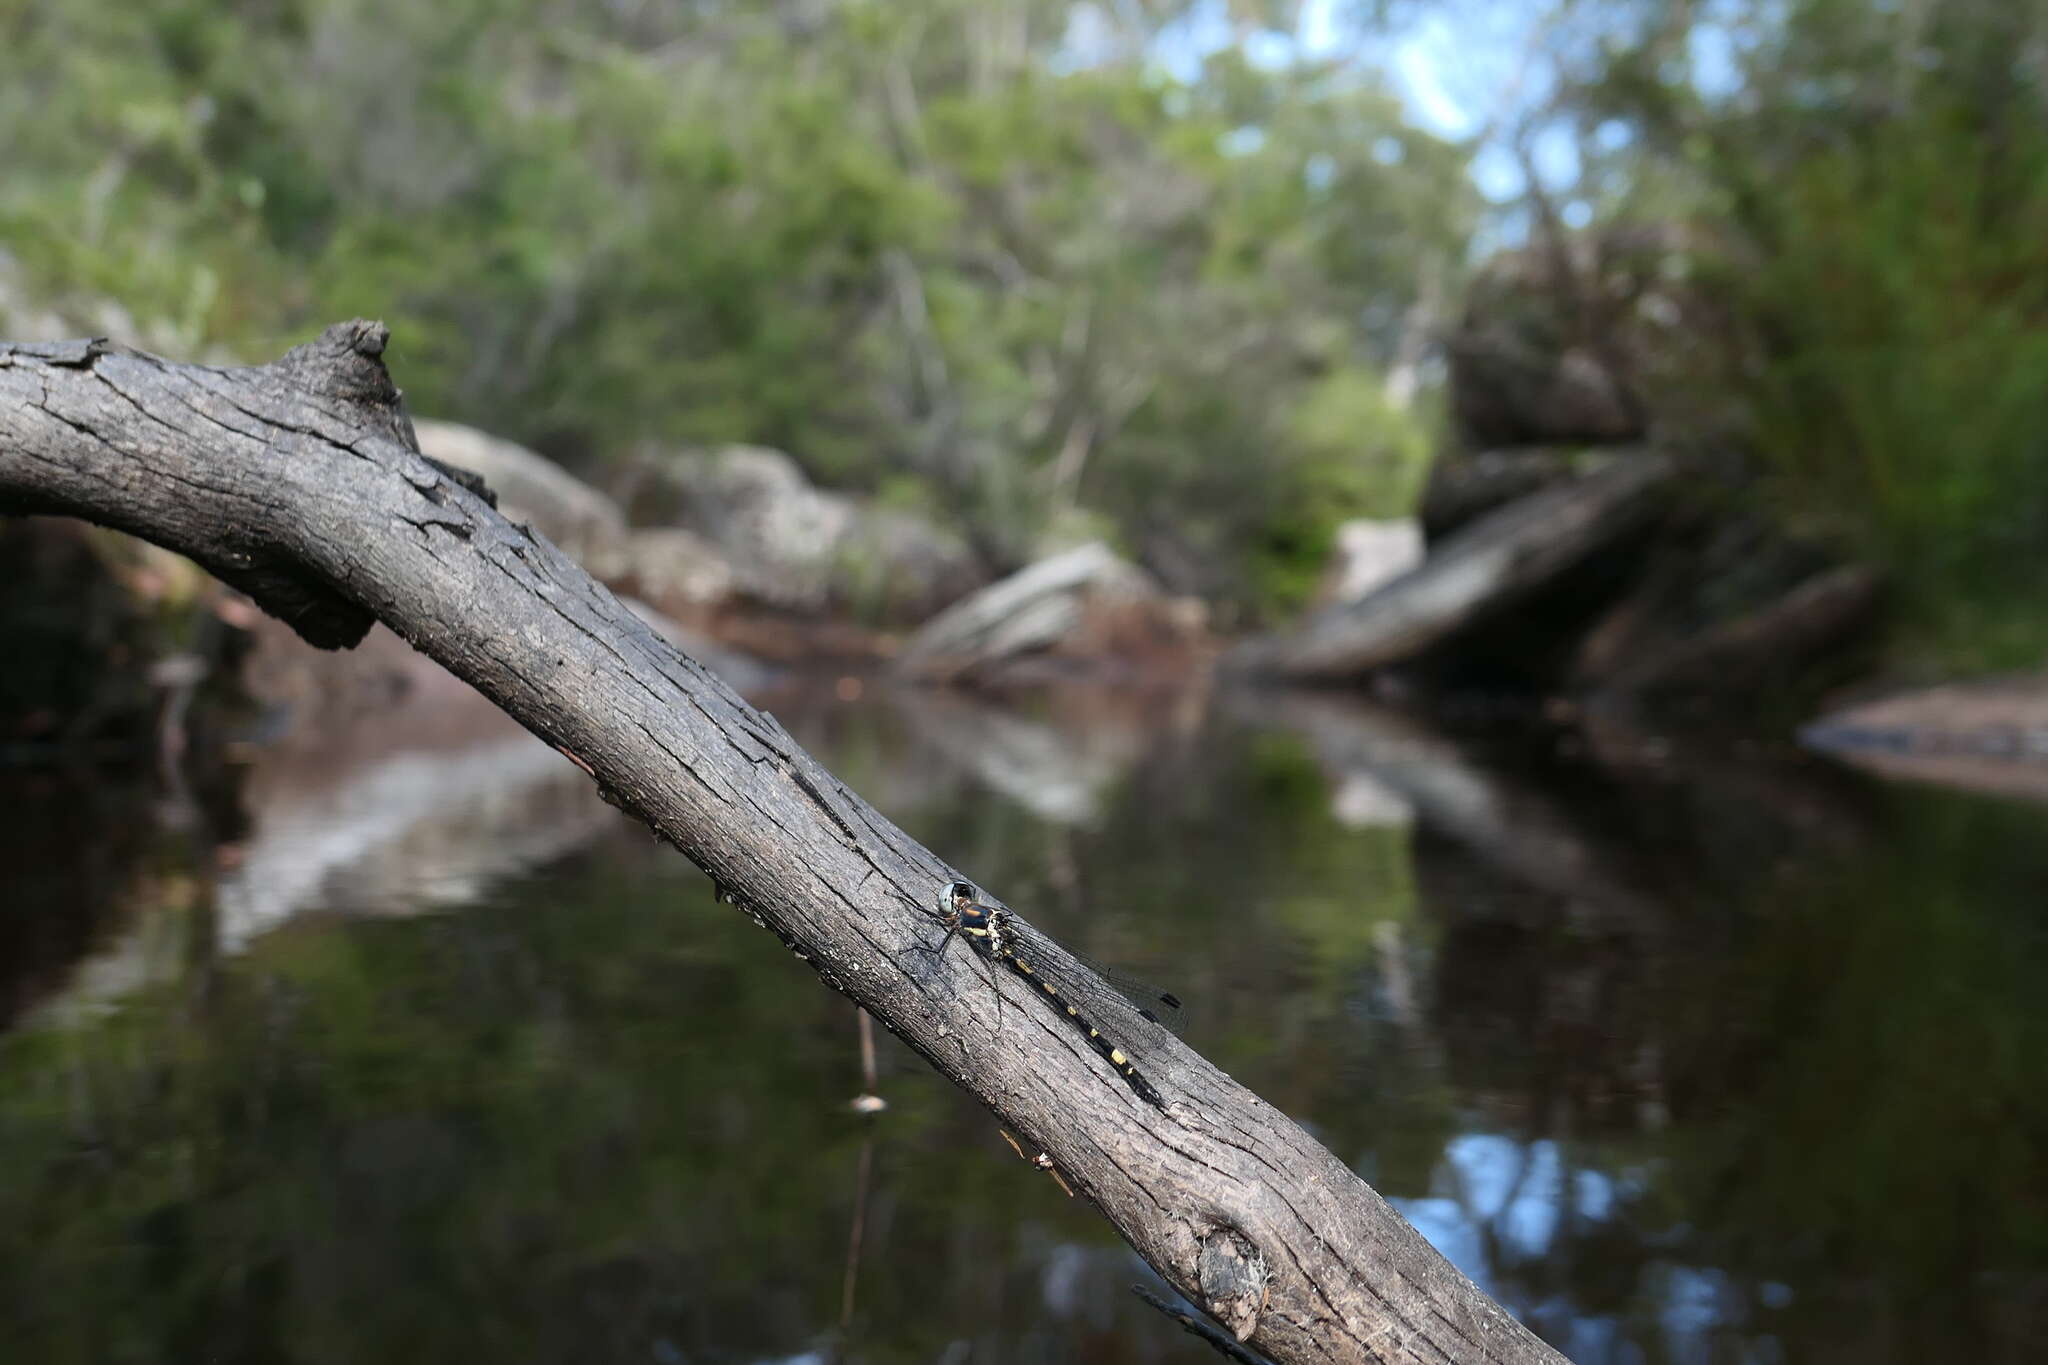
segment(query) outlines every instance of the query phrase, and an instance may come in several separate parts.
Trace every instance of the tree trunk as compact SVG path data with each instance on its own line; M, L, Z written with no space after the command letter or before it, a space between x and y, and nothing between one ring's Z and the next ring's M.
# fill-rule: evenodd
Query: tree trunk
M987 973L963 946L936 956L935 895L958 871L900 831L799 748L782 727L664 640L551 544L498 515L479 483L421 457L383 362L384 327L360 321L335 327L272 365L244 370L183 366L97 342L0 347L0 511L66 514L121 529L192 556L322 647L350 646L379 619L578 763L612 802L638 816L712 877L726 897L985 1105L1100 1209L1168 1282L1276 1361L1540 1362L1562 1359L1455 1270L1349 1169L1278 1112L1127 1007L1069 960L1043 963L1128 1049L1165 1104L1150 1106L1013 974Z
M1661 496L1675 469L1670 461L1658 454L1640 453L1617 458L1598 471L1525 497L1457 530L1412 570L1362 598L1321 610L1289 633L1245 643L1229 660L1240 671L1311 681L1349 678L1413 657L1483 617L1518 601L1641 524L1662 507Z

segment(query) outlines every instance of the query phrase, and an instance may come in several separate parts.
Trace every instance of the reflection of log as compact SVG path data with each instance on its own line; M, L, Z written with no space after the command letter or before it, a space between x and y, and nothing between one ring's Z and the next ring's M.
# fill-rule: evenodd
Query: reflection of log
M181 913L158 893L127 932L95 949L45 1010L54 1019L69 1018L189 969L196 956L232 955L246 950L254 939L306 912L405 913L474 901L491 886L581 847L618 819L571 764L465 689L460 696L438 695L432 718L448 723L453 743L394 748L380 744L371 719L361 744L342 732L314 750L270 750L257 760L243 792L253 820L231 868L219 877L211 914ZM467 714L448 714L453 703Z
M1323 767L1339 780L1357 771L1409 802L1425 827L1455 840L1517 882L1559 896L1615 924L1640 926L1654 922L1660 913L1654 902L1616 873L1612 857L1580 831L1545 797L1466 759L1452 742L1405 716L1340 695L1315 692L1260 692L1237 700L1246 715L1300 734Z
M1170 1284L1279 1362L1485 1360L1513 1365L1562 1359L1460 1274L1335 1155L1202 1058L1138 1017L1072 959L1053 951L1043 965L1106 1024L1120 1030L1169 1103L1154 1108L1121 1084L1074 1030L1041 1019L1042 996L1014 974L986 975L970 954L922 955L936 937L928 905L954 870L845 788L778 725L669 644L547 541L506 522L463 479L419 456L380 356L387 338L381 326L354 322L260 370L190 368L94 343L0 348L0 508L86 516L192 554L319 644L350 646L379 618L582 766L604 793L675 844L749 914L1051 1160Z
M136 920L149 918L153 908L175 900L180 869L168 859L153 857L156 833L146 779L117 780L98 768L74 775L54 775L0 765L0 955L0 1032L57 993L70 991L88 954L98 956L108 942L127 935Z
M616 819L568 761L509 725L498 741L439 751L416 750L390 754L310 783L304 773L287 776L274 797L265 800L263 764L252 777L253 822L236 867L222 878L218 890L218 938L222 952L237 953L254 937L311 908L380 913L471 901L490 885L585 845Z
M912 730L954 765L1048 821L1060 824L1085 824L1097 814L1101 793L1130 769L1142 755L1149 735L1121 715L1097 711L1081 727L1061 726L961 693L940 693L925 689L892 695Z
M1674 467L1660 455L1636 454L1614 460L1596 473L1524 498L1461 529L1435 549L1420 566L1358 601L1317 612L1293 632L1247 643L1232 660L1242 670L1301 679L1349 677L1414 656L1483 616L1546 584L1646 520L1656 509Z

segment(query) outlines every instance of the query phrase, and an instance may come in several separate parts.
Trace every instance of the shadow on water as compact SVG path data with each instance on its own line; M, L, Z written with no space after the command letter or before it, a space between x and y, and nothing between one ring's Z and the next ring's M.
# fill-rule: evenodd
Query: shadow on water
M2048 1329L2048 1117L2039 1059L2048 1053L2048 849L2035 808L1882 787L1799 762L1621 751L1563 759L1527 737L1461 739L1331 696L1240 695L1182 705L1066 692L1001 710L962 696L884 694L857 705L797 697L775 707L797 736L913 833L1085 952L1174 986L1193 1006L1193 1045L1317 1132L1477 1280L1582 1362L2022 1360ZM710 895L702 876L602 805L566 761L484 716L385 728L382 743L264 756L246 780L247 827L221 850L166 849L135 802L51 807L16 848L9 991L23 1020L0 1041L0 1338L33 1361L524 1360L1192 1361L1211 1357L1123 1291L1144 1270L1098 1221L1007 1150L985 1114L885 1038L879 1064L889 1110L870 1124L846 1107L863 1082L851 1008ZM856 1204L863 1234L855 1304L839 1333Z

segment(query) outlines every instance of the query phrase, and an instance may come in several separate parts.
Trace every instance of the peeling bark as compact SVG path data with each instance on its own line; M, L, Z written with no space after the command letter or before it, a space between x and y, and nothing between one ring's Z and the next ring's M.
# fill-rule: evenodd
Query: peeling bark
M1033 1150L1041 1150L1167 1280L1275 1361L1543 1362L1561 1359L1448 1264L1359 1177L1278 1112L1132 1010L1070 960L1045 963L1090 1012L1118 1030L1169 1103L1150 1108L1011 974L983 975L969 952L926 953L940 939L929 908L944 881L972 876L917 844L800 749L784 729L672 646L547 541L504 519L463 475L421 457L381 356L387 336L380 324L339 325L272 365L244 370L186 366L96 342L0 347L0 511L66 514L120 529L190 555L320 646L347 647L379 619L590 772L607 798L640 818L715 879L725 896L991 1110Z

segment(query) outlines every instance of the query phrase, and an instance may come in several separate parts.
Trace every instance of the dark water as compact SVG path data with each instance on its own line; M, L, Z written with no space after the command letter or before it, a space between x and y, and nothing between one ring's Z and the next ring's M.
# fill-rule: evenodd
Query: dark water
M1081 950L1172 986L1191 1003L1190 1043L1313 1130L1478 1281L1580 1362L2013 1361L2044 1358L2048 1302L2048 809L1876 785L1812 764L1637 750L1599 760L1495 740L1455 742L1326 698L1162 705L1057 697L1016 712L927 698L777 707L801 738L914 834ZM861 1083L854 1011L743 918L715 904L701 875L589 797L578 774L523 738L483 735L452 750L252 774L245 828L150 824L147 806L105 802L101 830L62 789L8 789L12 1031L0 1036L0 1359L41 1362L1203 1361L1217 1358L1127 1294L1147 1273L1099 1219L1009 1152L988 1116L884 1036L879 1120L848 1111Z

